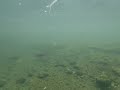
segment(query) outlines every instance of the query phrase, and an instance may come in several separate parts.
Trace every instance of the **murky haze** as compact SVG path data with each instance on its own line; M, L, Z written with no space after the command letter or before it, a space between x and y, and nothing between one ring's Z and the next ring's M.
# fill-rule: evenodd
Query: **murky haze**
M27 61L24 61L30 59L30 65L34 66L32 60L34 56L31 54L35 54L42 50L42 54L38 55L34 55L40 58L45 56L51 59L60 61L61 56L64 60L65 59L63 55L62 57L61 51L62 52L66 55L66 53L67 52L72 52L71 48L73 49L77 46L78 48L82 48L82 46L93 47L92 50L94 52L100 53L104 52L104 54L107 53L107 55L113 53L117 53L117 55L120 51L109 50L107 51L103 49L99 49L98 47L107 48L111 49L112 48L119 48L120 42L119 37L120 39L120 0L0 0L0 58L0 62L4 63L5 60L5 65L3 65L3 67L7 67L9 66L13 68L13 61L11 63L6 61L8 56L9 57L16 60L15 62L17 63L15 67L14 68L17 67L16 71L15 70L12 69L11 77L8 78L14 77L14 70L16 73L17 69L19 71L23 64L21 64L22 62L26 65ZM9 84L5 85L9 88L5 89L7 90L16 90L14 87L10 89L9 86L13 84ZM97 89L92 88L91 90L112 90L107 88L107 89L103 88ZM88 51L86 54L86 48L83 56L83 53L82 60L85 55L94 55L92 54L88 54ZM74 55L69 54L67 53L67 56L71 57L76 55L73 50ZM0 81L0 89L1 88L7 87L1 85L1 82L4 83L3 81ZM74 90L72 89L65 88L63 89L57 89L60 90ZM4 76L1 68L1 73L0 77ZM56 48L59 52L58 48L60 49L60 53L56 52ZM7 73L8 73L8 69L3 70ZM24 81L17 81L21 83L25 81L22 78L22 80ZM39 72L39 68L34 68L38 70L35 72ZM53 88L51 89L47 89L50 90L58 90ZM69 66L68 66L67 70L70 74L69 70ZM46 89L47 86L44 86L43 90ZM25 90L30 90L30 89L26 88ZM89 89L80 89L82 90L87 90ZM101 54L97 56L104 55L102 54ZM62 66L61 64L57 66ZM59 57L54 57L54 56L58 56ZM112 60L114 56L112 56ZM31 90L35 90L34 88ZM36 65L40 66L39 64ZM75 70L74 72L71 73L75 73ZM18 78L17 75L16 78ZM86 61L88 60L87 58ZM56 79L57 81L57 76ZM19 89L22 90L24 89ZM38 90L40 89L35 89Z
M65 42L74 41L78 42L83 41L95 43L93 42L106 42L110 43L116 41L114 42L118 42L119 34L118 35L119 31L120 26L119 25L120 19L120 15L119 8L120 10L119 1L120 0L75 0L77 1L69 0L70 1L64 0L59 0L53 5L50 14L49 11L48 13L49 9L45 7L50 4L53 0L34 0L36 1L31 0L27 1L28 0L13 0L9 1L5 0L1 0L0 11L1 35L5 34L4 37L7 38L7 36L12 36L10 37L16 36L14 37L19 36L19 40L20 42L24 36L24 40L29 41L41 41L40 39L42 38L42 41L52 41L56 40L58 43L57 39L62 40L60 41L64 40ZM9 35L7 35L8 33L9 31Z

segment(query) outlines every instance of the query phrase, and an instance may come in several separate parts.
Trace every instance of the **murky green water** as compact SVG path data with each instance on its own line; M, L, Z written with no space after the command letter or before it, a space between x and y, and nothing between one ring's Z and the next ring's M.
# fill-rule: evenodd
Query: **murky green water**
M0 90L119 90L120 86L120 40L119 42L120 34L120 25L119 27L120 19L120 1L118 0L33 0L1 0L0 3Z

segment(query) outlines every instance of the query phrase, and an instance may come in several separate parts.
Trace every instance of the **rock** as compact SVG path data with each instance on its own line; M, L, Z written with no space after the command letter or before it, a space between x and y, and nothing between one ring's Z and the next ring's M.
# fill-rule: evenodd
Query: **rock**
M6 81L4 80L0 80L0 88L4 87L4 86L6 83Z
M65 73L69 75L73 74L73 71L67 70Z
M41 73L43 74L38 74L37 77L41 79L45 79L50 75L46 73Z
M26 80L25 78L18 78L20 79L16 80L16 84L23 84L27 81Z
M83 72L79 71L77 71L74 73L78 76L83 77L84 76Z
M55 67L61 67L65 68L67 66L63 64L56 64Z
M8 57L8 59L13 60L17 60L21 57L17 56L10 56L12 57Z
M116 67L112 67L112 70L114 74L120 76L120 68Z
M32 77L34 75L32 73L28 73L28 77Z
M35 57L39 58L47 55L44 53L37 53L39 54L35 54Z
M78 70L80 70L80 67L75 65L74 67L73 65L73 69Z
M69 64L72 66L76 65L78 63L74 62L70 62Z

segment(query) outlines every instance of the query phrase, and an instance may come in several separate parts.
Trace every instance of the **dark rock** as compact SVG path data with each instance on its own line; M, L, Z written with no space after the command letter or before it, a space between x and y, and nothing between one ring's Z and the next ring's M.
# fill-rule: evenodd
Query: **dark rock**
M67 67L63 64L58 64L54 66L57 67L64 67L62 68Z
M69 75L73 74L74 72L71 70L67 70L65 73Z
M84 74L82 72L78 71L77 71L74 73L78 76L82 77Z
M25 78L18 78L20 79L16 80L16 84L23 84L27 81L26 80Z
M32 77L34 75L32 73L28 73L28 77Z
M115 75L120 76L120 68L116 67L112 67L112 71Z
M19 58L19 56L10 56L12 57L8 57L8 59L13 60L18 60Z
M0 88L4 87L4 86L6 83L6 81L2 80L0 80Z
M73 65L71 66L78 64L75 62L71 62L68 64Z
M80 67L78 66L73 66L73 69L78 70L80 70Z
M37 77L41 79L45 79L50 75L46 73L41 73L43 74L38 74Z

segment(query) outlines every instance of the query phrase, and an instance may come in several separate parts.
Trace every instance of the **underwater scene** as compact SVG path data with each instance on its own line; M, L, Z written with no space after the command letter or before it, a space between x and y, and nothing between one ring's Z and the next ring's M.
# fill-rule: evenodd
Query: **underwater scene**
M120 90L120 0L0 0L0 90Z

